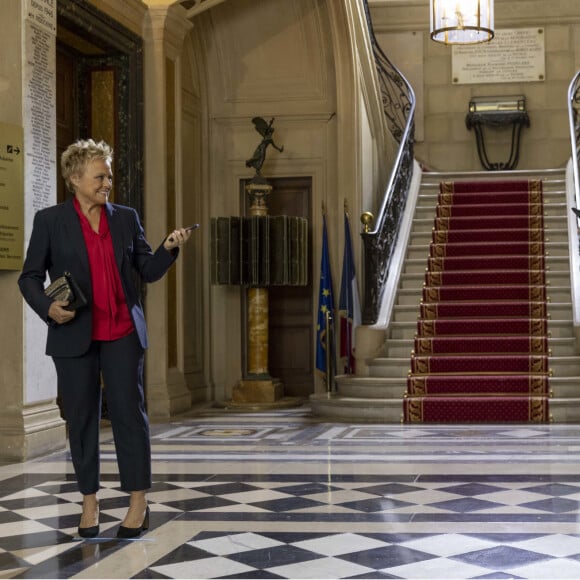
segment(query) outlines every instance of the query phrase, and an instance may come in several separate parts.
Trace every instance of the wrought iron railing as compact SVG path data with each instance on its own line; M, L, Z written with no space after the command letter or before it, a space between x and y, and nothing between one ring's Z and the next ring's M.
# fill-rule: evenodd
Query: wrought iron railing
M363 0L370 39L379 80L383 108L389 130L399 146L380 209L374 221L374 228L362 233L364 252L364 293L362 319L362 324L373 324L377 321L388 274L389 267L412 178L414 162L414 126L415 96L412 88L408 81L386 56L376 40L367 0Z
M576 208L580 208L580 173L579 162L580 140L580 70L572 80L569 86L568 93L568 105L569 121L571 142L573 179L574 183Z

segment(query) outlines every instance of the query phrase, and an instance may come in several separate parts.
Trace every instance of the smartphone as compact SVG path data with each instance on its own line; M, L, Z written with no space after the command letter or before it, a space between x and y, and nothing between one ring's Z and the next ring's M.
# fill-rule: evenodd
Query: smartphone
M200 227L200 224L198 223L194 224L193 224L185 228L186 231L192 231ZM174 241L173 236L171 236L168 238L170 242L172 242Z

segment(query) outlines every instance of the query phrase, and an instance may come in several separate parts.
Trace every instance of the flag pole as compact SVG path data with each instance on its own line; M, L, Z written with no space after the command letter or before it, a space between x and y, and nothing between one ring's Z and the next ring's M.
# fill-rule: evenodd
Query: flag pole
M320 372L325 384L325 388L329 394L333 389L336 366L334 347L334 298L326 224L326 204L322 201L322 241L321 264L320 281L316 335L316 369Z
M326 390L329 395L332 391L332 368L331 345L331 322L332 314L329 310L325 310L325 325L326 347L326 363L325 376ZM326 205L323 199L322 201L322 214L325 219L326 216Z
M350 232L350 224L346 197L344 203L344 244L343 267L339 304L340 326L340 355L344 360L344 374L355 374L355 362L354 358L355 342L354 331L360 323L360 310L352 244Z
M331 315L329 311L325 311L326 348L326 387L327 393L331 393L332 389L331 375L332 373L331 346L330 334L331 330Z

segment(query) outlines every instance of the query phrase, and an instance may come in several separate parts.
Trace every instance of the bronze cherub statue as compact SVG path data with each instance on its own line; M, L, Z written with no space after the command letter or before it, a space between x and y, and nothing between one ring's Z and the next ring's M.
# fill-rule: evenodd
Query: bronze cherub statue
M268 124L262 117L254 117L252 121L257 131L261 134L263 138L261 142L255 150L252 157L246 161L246 166L255 168L256 176L261 177L261 169L264 162L268 146L270 145L280 152L283 152L284 148L283 146L279 147L274 143L272 136L274 132L273 123L275 118L272 118Z

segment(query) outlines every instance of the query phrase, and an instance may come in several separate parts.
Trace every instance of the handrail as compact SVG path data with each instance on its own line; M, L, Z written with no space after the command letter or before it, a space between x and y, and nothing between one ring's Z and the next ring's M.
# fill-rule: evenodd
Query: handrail
M572 214L571 207L580 208L580 173L579 160L580 138L580 118L579 114L580 102L580 72L579 70L569 85L568 94L568 107L572 156L568 164L566 174L566 195L568 215L568 228L571 286L574 334L580 339L580 255L579 222L578 217Z
M375 323L379 315L380 306L386 283L389 267L412 178L414 163L414 127L415 95L409 82L385 55L378 43L374 34L368 0L363 0L370 39L379 81L384 113L388 121L389 130L399 146L380 209L375 221L375 229L361 233L364 250L364 291L362 323L367 325Z
M578 117L578 110L574 105L580 106L580 71L578 71L570 83L568 91L568 108L570 131L572 155L572 159L576 208L580 208L580 172L578 163L580 143L580 120Z

